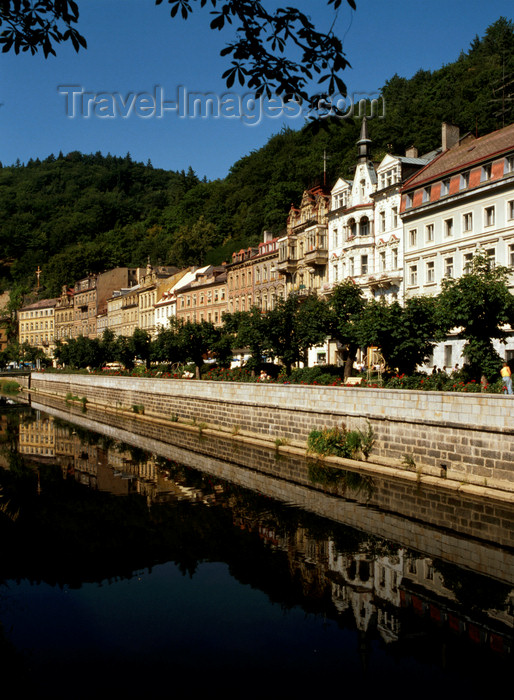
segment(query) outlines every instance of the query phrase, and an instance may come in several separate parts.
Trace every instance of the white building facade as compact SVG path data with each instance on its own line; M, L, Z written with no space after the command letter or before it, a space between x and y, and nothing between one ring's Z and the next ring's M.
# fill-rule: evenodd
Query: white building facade
M350 278L362 288L367 298L384 298L389 302L403 299L403 229L400 213L401 198L400 191L401 184L429 162L432 154L419 158L415 149L410 149L405 157L387 154L377 167L373 162L370 154L371 141L368 136L366 120L363 120L358 147L358 158L353 181L339 179L331 192L331 211L329 215L329 251L328 290L343 280Z
M439 294L443 278L458 278L465 273L475 253L479 250L486 253L492 265L501 265L514 269L514 124L480 138L469 135L447 148L424 168L406 182L402 190L401 215L404 227L405 250L404 257L405 297ZM464 342L451 337L435 348L432 364L449 368L462 363L461 351ZM506 345L498 346L499 354L507 359L514 358L514 339L510 338ZM510 275L510 285L514 290L514 276Z

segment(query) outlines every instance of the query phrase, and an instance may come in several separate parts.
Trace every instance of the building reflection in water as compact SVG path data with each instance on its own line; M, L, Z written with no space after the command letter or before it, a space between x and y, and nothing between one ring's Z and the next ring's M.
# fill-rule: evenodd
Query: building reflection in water
M464 607L457 596L459 569L452 564L368 533L354 531L351 552L347 543L343 546L320 526L315 533L299 524L292 530L280 522L280 509L256 507L255 496L240 486L169 459L104 435L98 435L42 412L36 412L33 419L19 422L18 452L33 465L52 462L60 466L64 478L74 480L92 489L107 491L117 495L140 494L151 504L183 499L230 509L234 526L257 534L265 546L287 554L291 577L310 600L329 601L329 608L334 619L351 620L363 639L378 636L386 644L396 644L409 637L416 620L466 639L471 643L508 657L512 652L512 632L514 628L514 598L513 581L488 579L495 592L499 590L503 603L494 607L470 610ZM7 440L8 426L3 415L0 428L3 442ZM473 572L473 562L470 558L470 575L480 576L484 572ZM363 499L369 501L370 495L367 482ZM261 449L257 457L262 465L263 454ZM512 565L512 550L506 556ZM0 464L6 468L5 453Z

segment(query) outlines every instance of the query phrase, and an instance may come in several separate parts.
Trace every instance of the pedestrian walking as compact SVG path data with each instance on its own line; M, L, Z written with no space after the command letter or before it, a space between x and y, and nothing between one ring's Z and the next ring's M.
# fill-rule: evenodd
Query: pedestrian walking
M507 394L512 395L513 393L512 384L511 371L509 365L505 361L500 373L503 381L503 386L506 388Z

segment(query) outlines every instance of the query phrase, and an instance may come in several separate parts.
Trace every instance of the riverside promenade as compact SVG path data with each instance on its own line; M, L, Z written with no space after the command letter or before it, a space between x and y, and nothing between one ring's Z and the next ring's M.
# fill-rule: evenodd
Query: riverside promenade
M112 412L135 413L169 422L190 424L233 434L255 436L272 442L305 447L310 430L344 425L347 429L373 429L375 442L370 462L471 485L514 492L514 403L511 397L501 395L301 385L246 383L134 377L34 372L30 378L30 390L36 396L71 397L85 404L104 409L106 422Z

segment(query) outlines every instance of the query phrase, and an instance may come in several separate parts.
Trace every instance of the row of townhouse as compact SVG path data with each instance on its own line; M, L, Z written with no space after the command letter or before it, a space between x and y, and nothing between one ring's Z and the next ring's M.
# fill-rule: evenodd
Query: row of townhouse
M120 268L79 280L72 290L64 287L60 297L26 306L19 313L20 339L50 351L54 339L100 335L106 327L118 335L130 335L139 327L154 335L174 317L188 321L222 323L223 312L249 311L255 305L264 313L292 293L329 295L333 286L346 279L352 279L368 298L383 298L389 302L417 295L438 294L444 277L456 277L464 273L475 251L485 250L493 263L514 267L514 124L477 139L469 134L461 137L457 127L443 123L441 147L420 157L413 146L404 156L388 154L377 164L372 159L366 118L362 124L353 179L338 179L332 189L320 184L305 190L298 206L291 205L284 233L277 236L265 231L261 244L234 252L230 262L219 266L192 267L182 271L171 267ZM450 340L433 356L437 365L450 365L459 360L460 344ZM328 345L314 350L310 362L338 362L338 347ZM506 359L514 356L514 342L506 345Z

